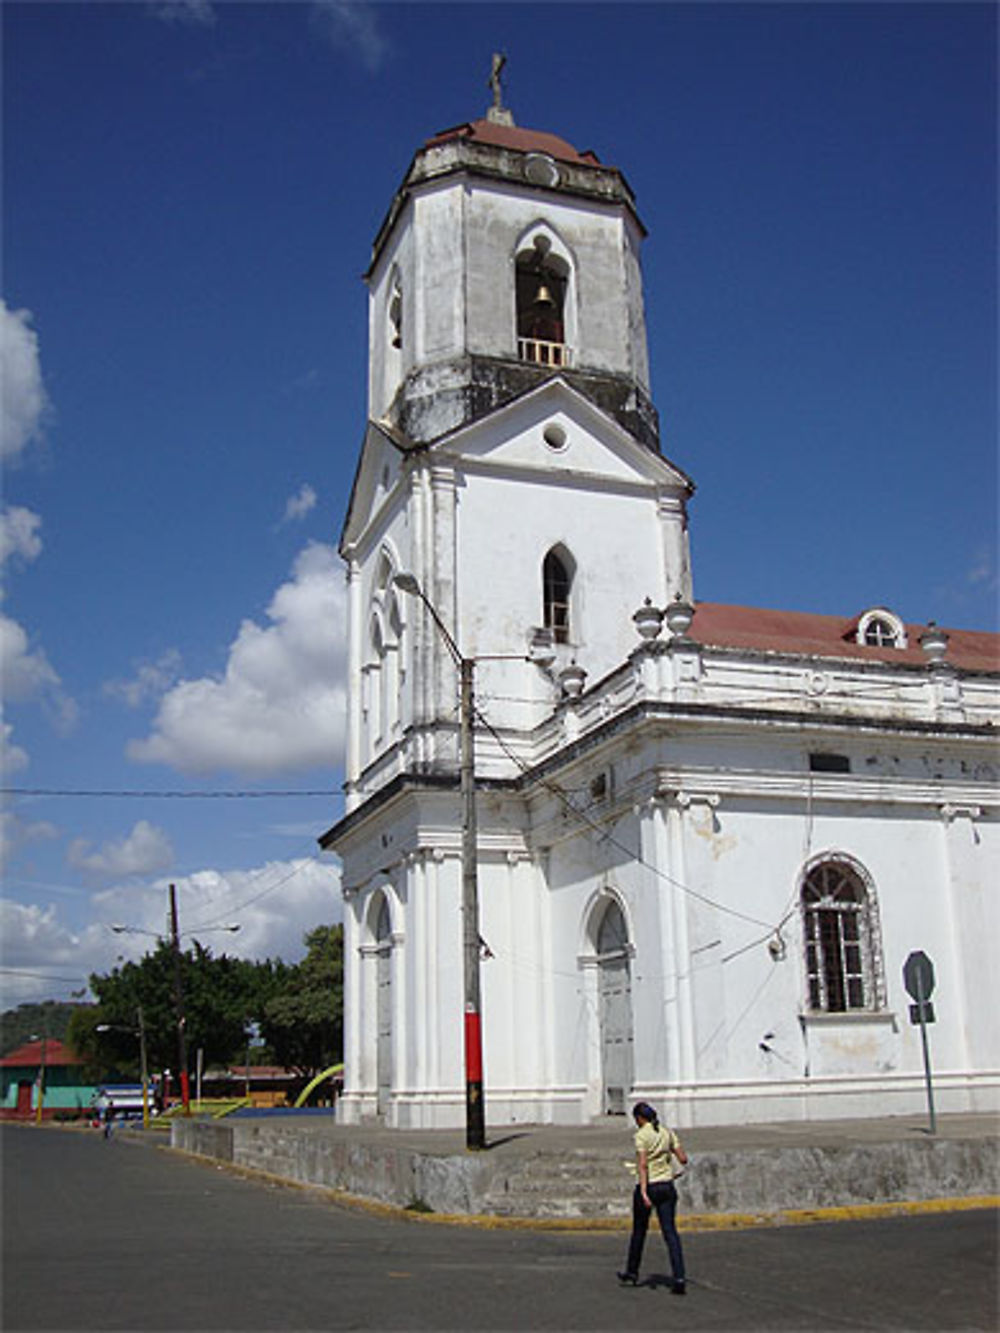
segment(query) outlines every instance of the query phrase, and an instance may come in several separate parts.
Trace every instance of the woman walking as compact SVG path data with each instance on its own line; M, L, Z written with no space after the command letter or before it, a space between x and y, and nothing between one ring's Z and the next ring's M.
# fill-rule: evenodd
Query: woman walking
M633 1116L637 1127L635 1135L637 1182L633 1197L633 1222L625 1270L617 1274L620 1283L634 1285L638 1282L639 1269L651 1212L655 1207L671 1265L673 1294L682 1295L687 1291L682 1247L675 1225L677 1194L673 1180L678 1173L675 1162L683 1166L689 1161L675 1132L660 1125L655 1110L647 1103L639 1101L633 1109Z

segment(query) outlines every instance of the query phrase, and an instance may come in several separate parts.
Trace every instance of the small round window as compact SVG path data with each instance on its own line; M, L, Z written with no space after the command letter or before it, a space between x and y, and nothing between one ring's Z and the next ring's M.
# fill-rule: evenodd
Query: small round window
M566 447L567 441L567 433L563 427L555 423L550 423L543 429L543 438L547 446L552 449L557 451L562 450Z

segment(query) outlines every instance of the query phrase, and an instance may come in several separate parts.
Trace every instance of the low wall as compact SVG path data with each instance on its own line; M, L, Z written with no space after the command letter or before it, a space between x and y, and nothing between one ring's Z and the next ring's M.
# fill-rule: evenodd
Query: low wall
M197 1119L172 1123L171 1146L301 1183L342 1190L367 1199L403 1207L419 1204L436 1212L460 1214L499 1213L524 1216L625 1215L630 1189L620 1163L605 1152L535 1153L512 1157L494 1153L448 1156L425 1153L390 1138L354 1138L349 1131L275 1122L204 1122ZM776 1146L698 1152L680 1187L686 1214L767 1214L788 1210L996 1195L1000 1176L1000 1145L994 1137L961 1139L920 1139L826 1147Z
M483 1157L453 1157L424 1154L405 1147L353 1141L348 1134L326 1134L321 1128L290 1126L275 1120L259 1123L235 1120L229 1123L177 1119L171 1125L171 1147L229 1162L296 1182L342 1190L367 1199L404 1207L421 1201L437 1212L460 1213L478 1212L497 1165Z

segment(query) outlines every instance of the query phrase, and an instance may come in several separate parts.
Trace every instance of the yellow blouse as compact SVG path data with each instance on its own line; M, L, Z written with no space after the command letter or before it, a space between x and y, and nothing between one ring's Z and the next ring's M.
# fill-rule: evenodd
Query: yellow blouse
M634 1139L636 1152L644 1151L646 1155L648 1179L650 1183L673 1180L677 1172L674 1154L675 1149L680 1148L680 1142L675 1132L663 1126L656 1130L648 1121L636 1131Z

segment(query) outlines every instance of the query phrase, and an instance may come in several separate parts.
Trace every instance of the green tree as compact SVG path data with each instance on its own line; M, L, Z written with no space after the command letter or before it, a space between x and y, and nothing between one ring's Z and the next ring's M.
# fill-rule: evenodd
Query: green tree
M190 1073L200 1047L207 1065L242 1064L246 1057L248 1023L257 1023L273 1062L309 1078L342 1058L343 1000L343 931L340 925L316 927L303 938L308 954L297 966L278 960L255 962L223 956L217 958L198 942L180 955L186 1047ZM140 961L124 963L108 974L91 976L91 989L98 1002L74 1015L67 1037L95 1078L138 1078L139 1071L138 1012L141 1005L145 1027L149 1070L177 1069L178 1051L175 994L175 957L171 944L161 939Z
M309 1078L342 1059L343 1043L343 929L341 924L315 927L304 938L308 953L299 965L291 967L279 964L275 967L273 992L264 1005L261 1027L263 1037L274 1052L278 1063Z
M149 1069L177 1069L178 1051L174 952L169 942L162 940L138 962L127 962L108 974L91 976L91 988L98 1002L94 1012L78 1021L71 1034L74 1048L88 1063L134 1075L139 1065L138 1014L141 1005L146 1034ZM215 958L209 949L196 942L180 955L185 1040L189 1066L201 1048L206 1064L224 1064L240 1057L245 1045L245 1024L260 1014L270 990L273 969L271 963L263 964L222 956ZM98 1033L97 1026L107 1026L110 1030Z

